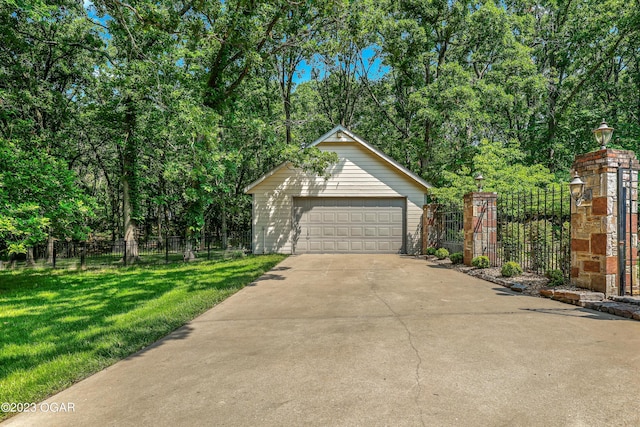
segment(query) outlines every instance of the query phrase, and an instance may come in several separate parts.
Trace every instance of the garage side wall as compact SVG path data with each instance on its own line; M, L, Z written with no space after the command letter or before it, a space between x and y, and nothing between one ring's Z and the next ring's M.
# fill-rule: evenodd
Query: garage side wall
M376 197L380 198L407 197L405 251L410 254L419 253L421 245L422 206L424 199L425 189L389 164L357 143L333 143L323 142L317 147L324 151L333 151L338 154L339 162L331 168L331 176L328 180L305 172L291 166L284 166L253 188L253 251L258 254L267 253L292 253L293 223L293 197Z

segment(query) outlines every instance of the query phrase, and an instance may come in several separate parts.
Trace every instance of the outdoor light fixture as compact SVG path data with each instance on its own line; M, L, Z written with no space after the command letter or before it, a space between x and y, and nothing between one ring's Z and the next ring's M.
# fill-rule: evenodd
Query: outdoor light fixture
M573 178L569 184L571 196L575 201L575 205L580 206L584 200L585 201L591 200L592 193L591 189L585 189L585 183L579 176L576 171Z
M338 139L342 139L343 137L343 132L340 130L338 130L336 134L336 136Z
M606 145L610 140L612 136L614 128L608 126L604 119L603 119L601 124L597 129L593 130L594 135L596 139L600 145L600 149L602 150L606 149Z
M478 173L474 179L475 179L477 187L479 192L482 191L482 183L484 179L484 178L481 173Z

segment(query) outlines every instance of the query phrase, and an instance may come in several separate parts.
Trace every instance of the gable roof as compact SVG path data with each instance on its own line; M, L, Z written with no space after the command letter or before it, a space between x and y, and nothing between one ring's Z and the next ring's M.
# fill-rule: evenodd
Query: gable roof
M352 140L356 142L376 156L387 162L389 164L399 172L418 184L426 188L431 188L432 185L407 169L390 157L386 155L365 141L360 137L348 129L340 125L338 125L311 143L308 147L313 147L327 140L339 131L350 138ZM245 193L249 193L249 191L269 177L271 176L287 165L290 162L284 162L247 186L244 190ZM336 139L332 142L339 142L341 139ZM341 138L346 141L345 137Z

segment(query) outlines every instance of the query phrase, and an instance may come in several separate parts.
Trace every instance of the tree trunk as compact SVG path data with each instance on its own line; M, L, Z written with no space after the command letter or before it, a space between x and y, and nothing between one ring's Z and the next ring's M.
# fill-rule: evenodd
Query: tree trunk
M49 235L48 242L48 247L47 252L48 256L47 263L51 265L53 265L54 261L54 250L55 240L53 236Z
M223 195L221 205L221 233L222 249L226 250L228 245L228 233L227 226L226 205L225 200Z
M126 137L123 155L123 171L122 180L123 192L122 196L123 200L123 213L124 239L126 248L123 261L126 260L127 265L131 264L139 260L138 251L138 245L136 237L137 223L137 219L139 212L138 206L137 165L138 149L135 136L136 116L135 107L133 102L129 97L125 101L126 108L125 119L125 125Z
M183 260L186 262L190 262L195 260L196 256L193 249L193 236L191 232L187 231L186 235L184 252L183 256Z
M132 216L131 195L129 183L127 179L123 179L123 205L124 227L124 240L126 244L126 250L123 256L126 257L126 263L129 265L135 262L139 259L138 252L138 247L135 232L136 234L137 222Z
M34 250L33 246L29 246L27 249L26 260L26 265L28 266L32 266L35 264L34 255Z
M285 117L286 139L286 144L289 145L292 143L291 122L291 99L290 101L291 93L285 94L284 107Z

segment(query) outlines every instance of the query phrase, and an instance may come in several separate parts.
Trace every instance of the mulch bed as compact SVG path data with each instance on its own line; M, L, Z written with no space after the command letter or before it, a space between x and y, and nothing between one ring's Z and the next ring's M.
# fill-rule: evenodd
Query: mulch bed
M494 267L483 269L467 266L463 264L452 264L449 259L440 260L434 256L426 256L426 260L433 263L455 269L466 274L496 283L506 287L515 284L521 284L527 287L522 292L522 294L539 297L541 297L540 290L547 288L548 278L542 275L525 271L522 275L507 278L502 276L500 267ZM587 290L568 285L560 286L552 288L559 290L585 291Z

